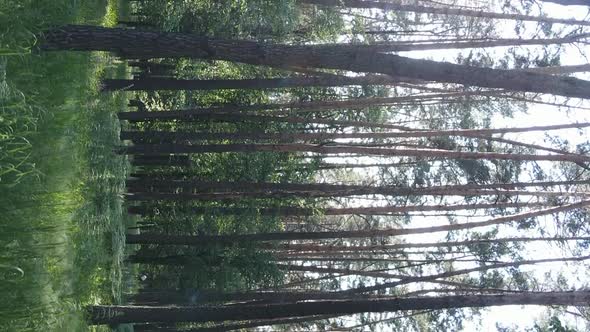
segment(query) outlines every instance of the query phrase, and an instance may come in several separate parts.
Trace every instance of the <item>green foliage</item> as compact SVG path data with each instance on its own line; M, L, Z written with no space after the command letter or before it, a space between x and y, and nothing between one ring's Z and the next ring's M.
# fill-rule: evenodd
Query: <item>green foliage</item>
M275 38L280 38L288 34L294 29L296 22L293 18L295 5L292 1L276 1L266 0L244 1L200 1L195 0L183 1L176 0L163 2L151 2L136 9L142 14L147 17L147 21L166 31L174 31L187 32L216 37L252 37L260 39Z

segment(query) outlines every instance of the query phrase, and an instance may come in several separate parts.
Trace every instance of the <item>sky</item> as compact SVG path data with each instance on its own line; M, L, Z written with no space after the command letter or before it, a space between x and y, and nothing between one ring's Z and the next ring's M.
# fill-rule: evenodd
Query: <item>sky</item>
M501 323L505 326L513 326L522 331L527 327L532 327L533 322L541 318L547 308L536 306L505 306L492 308L482 315L481 326L477 324L475 319L466 325L464 331L483 331L488 332L497 331L495 323ZM590 110L571 109L569 114L552 106L536 104L530 106L528 114L519 113L513 118L504 118L497 115L493 120L493 127L546 125L575 122L590 122ZM588 7L578 6L564 6L547 3L542 6L549 17L585 19L588 12ZM583 143L589 140L588 131L568 130L554 131L551 134L566 138L573 144ZM566 46L561 59L561 65L583 64L587 62L574 47ZM504 137L526 142L543 144L545 132L534 132L536 133L512 134L507 135ZM537 277L542 277L543 273L562 269L564 264L543 264L542 266L524 269L536 271ZM547 257L550 250L544 243L530 246L530 256L535 257ZM562 316L569 322L583 329L585 324L569 315ZM588 73L576 74L577 78L590 79ZM500 55L508 48L497 48L492 51ZM508 38L512 27L510 23L505 25ZM576 105L578 104L588 106L584 101L577 101L570 104ZM552 255L561 255L557 250ZM529 47L534 50L540 47ZM571 278L575 273L572 269ZM589 52L590 47L585 47Z
M476 319L467 322L464 331L497 331L495 323L501 323L505 326L515 326L518 332L532 326L534 321L541 318L547 308L535 306L505 306L492 308L482 314L482 320ZM492 127L507 127L541 125L577 122L590 122L590 110L576 109L572 108L567 112L552 106L536 104L530 106L528 114L518 113L512 118L494 117ZM579 6L563 6L544 2L543 7L546 14L551 17L585 19L588 12L589 7ZM409 52L400 54L411 57L453 61L460 51L439 51L435 52ZM571 130L566 130L551 132L551 134L566 138L575 146L575 144L587 142L590 138L587 130ZM575 47L565 45L561 61L562 65L584 64L588 62ZM546 244L540 243L529 247L527 256L535 257L564 256L561 252L554 248L548 248ZM545 132L519 134L508 134L503 137L530 143L543 144ZM541 278L545 272L563 270L563 264L545 264L538 267L524 267L523 270L530 271L534 270L536 275ZM514 38L513 27L515 22L507 21L498 21L498 28L505 30L503 38ZM435 235L407 237L408 242L432 242L438 240L442 234ZM564 319L580 328L584 328L584 322L575 319L570 315L565 315ZM573 278L582 274L587 278L586 272L573 269L565 273ZM440 223L440 219L430 218L420 218L419 223L435 224ZM508 48L494 48L489 51L498 56L502 56ZM590 107L589 103L582 101L571 100L569 105L578 105L586 107ZM504 227L501 235L508 237L515 234L505 233L513 228ZM575 74L577 78L590 79L589 73ZM525 23L526 28L534 27L537 23ZM552 97L545 97L547 101L560 102ZM552 220L548 218L540 221L549 224ZM540 47L530 46L532 50L540 50ZM582 48L583 51L590 51L587 46Z

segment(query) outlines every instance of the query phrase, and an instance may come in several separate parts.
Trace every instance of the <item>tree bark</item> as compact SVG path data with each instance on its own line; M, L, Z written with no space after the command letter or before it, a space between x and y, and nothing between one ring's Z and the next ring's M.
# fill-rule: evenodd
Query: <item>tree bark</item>
M562 24L590 26L590 22L584 21L580 21L573 19L566 19L546 17L534 16L519 14L512 14L489 12L475 10L446 7L429 7L418 5L376 1L366 0L297 0L302 3L326 6L341 6L350 8L367 9L379 9L389 11L411 12L420 13L442 15L452 15L479 18L483 18L526 21L553 23Z
M263 243L256 246L265 249L270 249L301 252L312 252L331 253L335 252L384 251L390 252L391 250L402 249L420 248L439 247L446 248L464 246L488 247L497 244L502 244L512 242L546 242L555 241L559 242L572 241L589 241L590 237L551 237L547 238L529 237L515 237L513 238L503 238L459 241L447 242L406 243L402 243L379 245L359 246L353 245L349 246L337 245L296 244L290 243L283 244Z
M183 90L208 90L231 89L266 89L289 88L314 87L325 87L381 85L387 85L392 83L391 80L384 76L370 75L353 77L349 77L338 75L328 75L330 76L312 77L294 77L263 79L248 79L224 80L220 79L214 80L200 80L184 79L162 78L151 78L153 77L132 80L126 79L106 79L102 81L102 89L106 91L114 91L118 90L133 91Z
M280 183L237 181L233 182L221 181L205 181L197 179L177 177L164 175L156 178L127 179L128 188L145 189L153 188L172 189L181 188L198 192L250 192L259 191L278 192L282 191L295 192L351 192L358 195L377 194L410 194L414 192L440 192L444 191L453 192L473 190L512 190L516 188L565 186L590 185L590 181L586 180L558 181L517 182L507 183L475 184L446 185L425 187L387 186L349 185L322 183Z
M241 113L253 111L276 110L280 110L271 114L285 114L284 110L289 110L288 114L303 112L318 112L324 110L338 110L344 108L360 109L369 107L410 103L425 101L438 101L475 96L498 96L501 91L496 90L488 91L450 91L444 90L438 93L423 94L395 97L382 97L352 98L344 100L324 100L286 103L273 103L242 105L224 105L215 107L174 110L172 112L214 113L216 114L237 113ZM382 75L364 75L367 76L384 76ZM143 111L147 111L144 106Z
M438 186L421 188L414 188L398 186L381 187L354 185L307 184L265 183L255 183L209 182L185 180L151 180L139 181L127 180L127 186L130 200L142 201L157 200L189 201L194 200L233 200L245 198L282 198L301 197L310 198L333 197L365 196L370 195L393 196L509 196L517 197L522 196L549 197L589 197L590 193L586 192L510 190L502 189L485 189L479 188L475 185ZM180 188L183 192L175 192Z
M310 208L291 206L266 207L260 208L230 207L190 207L184 212L201 215L231 215L252 216L256 215L277 217L282 216L346 215L370 215L393 216L403 216L410 212L447 211L457 211L475 209L492 209L542 207L551 205L550 203L540 202L531 202L527 203L519 202L504 202L502 203L491 203L464 204L452 205L431 205L397 206L364 207L344 208ZM128 213L147 216L153 214L153 210L151 206L143 205L132 206L128 207ZM166 207L157 207L162 213L166 213Z
M527 260L511 262L500 262L487 265L483 265L471 268L453 270L431 275L411 276L398 275L385 272L369 271L360 271L348 269L325 268L314 266L290 266L292 270L322 273L341 273L389 279L395 278L399 279L398 281L388 282L374 285L327 293L325 298L340 298L356 294L371 292L392 288L413 283L425 282L467 274L475 272L479 272L508 267L518 267L524 265L532 265L546 263L562 262L581 261L590 259L590 256L582 256L580 257L556 258L533 260Z
M244 153L263 152L280 152L285 153L308 152L319 154L346 154L371 155L401 157L433 158L448 159L466 159L499 160L538 161L566 161L578 163L585 163L590 161L590 156L574 154L548 155L519 154L488 152L470 152L429 149L391 148L348 146L330 146L298 143L286 144L236 144L187 145L183 144L143 144L121 147L118 152L124 154L172 154L205 153L240 152Z
M539 67L523 69L523 70L528 71L547 74L556 75L564 75L576 73L581 72L586 72L590 71L590 64L581 64L579 65L565 65L559 66Z
M471 268L455 270L432 275L403 277L397 281L383 283L372 286L367 286L334 292L335 296L350 295L376 291L396 287L413 283L434 281L438 279L447 278L467 274L474 272L478 272L507 267L516 267L524 265L531 265L543 263L575 261L581 261L589 259L590 256L583 256L581 257L557 258L534 260L526 260L514 262L504 262Z
M515 202L517 203L508 202L506 203L486 203L464 204L450 205L446 204L434 205L392 206L359 207L345 208L305 208L293 206L282 206L274 208L260 208L256 209L240 208L228 208L218 207L206 208L196 207L189 209L192 214L202 214L209 213L213 215L236 215L259 214L265 216L301 216L324 215L385 215L400 214L412 212L443 211L457 211L479 209L523 208L528 207L539 207L551 205L550 203L536 202L527 203Z
M442 130L426 130L414 128L408 128L403 132L359 132L351 133L329 132L314 133L298 132L267 133L251 132L218 133L200 132L142 131L121 131L120 139L125 140L159 142L181 142L189 140L243 140L247 139L256 140L276 140L282 142L303 142L342 139L373 139L396 138L423 138L457 136L472 137L486 139L490 137L489 135L503 133L514 133L556 130L561 129L590 127L590 123L573 123L565 124L542 126L496 128L466 129ZM373 127L379 126L379 123L375 123ZM306 121L314 122L313 118ZM360 122L360 124L368 124L365 122ZM185 117L179 115L180 119Z
M91 324L110 324L160 322L199 322L264 319L270 319L316 315L323 315L350 314L368 312L390 312L414 310L460 308L471 307L483 307L505 305L576 305L583 306L590 302L590 293L583 291L559 292L489 295L470 295L408 298L357 300L322 301L282 304L235 306L223 306L159 307L107 306L87 306Z
M583 6L582 5L586 6L590 6L590 1L588 0L540 0L543 2L548 2L562 5L566 6L575 5Z
M315 316L310 316L290 318L282 318L266 320L254 320L246 322L233 324L221 324L216 326L190 329L183 329L176 332L220 332L240 330L248 328L261 327L265 326L286 325L295 326L298 324L337 317L339 315L313 315ZM165 330L160 330L157 332L168 332Z
M157 120L165 120L206 121L237 122L245 121L262 122L279 122L297 124L322 124L338 126L376 128L408 130L408 127L393 124L358 121L324 119L289 116L257 115L249 114L191 111L154 111L150 112L119 112L117 117L121 120L126 120L132 122L143 122Z
M135 166L190 166L190 161L189 156L185 155L136 155L130 162Z
M277 45L257 43L253 41L219 40L178 33L159 33L147 31L71 25L49 31L45 34L44 49L51 50L110 51L127 58L181 58L185 57L224 60L282 68L291 67L338 69L359 72L381 73L397 77L405 77L427 81L433 81L518 91L546 93L581 98L589 98L590 82L569 77L561 77L529 72L481 68L436 61L412 59L395 55L366 51L364 47L357 47L353 45Z

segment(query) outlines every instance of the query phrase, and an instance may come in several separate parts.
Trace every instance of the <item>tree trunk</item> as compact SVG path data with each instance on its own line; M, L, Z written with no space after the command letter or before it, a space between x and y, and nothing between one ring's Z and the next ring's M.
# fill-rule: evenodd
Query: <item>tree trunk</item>
M102 89L106 91L124 90L127 91L147 91L170 90L208 90L231 89L265 89L288 88L311 87L333 87L357 85L361 86L390 84L391 80L384 76L370 75L365 76L349 77L338 75L328 75L330 76L312 77L292 77L267 79L205 80L174 79L170 78L145 78L132 80L124 79L106 79L102 81Z
M162 289L164 290L147 291L133 295L130 299L137 304L154 306L163 305L185 305L188 301L192 304L223 302L222 303L252 301L264 301L276 303L294 302L303 299L323 299L335 296L336 292L308 291L304 292L296 291L257 291L245 292L223 293L217 291L188 289L184 290L176 290ZM359 297L372 297L369 295L359 294ZM190 299L196 295L196 303Z
M357 121L323 119L288 116L256 115L251 114L229 113L194 111L154 111L150 112L119 112L117 117L121 120L126 120L132 122L141 122L157 120L173 120L196 121L202 122L207 121L236 122L248 121L257 122L278 122L298 124L323 124L339 126L358 127L379 128L405 130L409 130L408 127L385 123L380 123Z
M189 156L185 155L136 155L131 161L132 165L137 166L179 166L177 167L186 166L190 166L190 161Z
M403 52L420 51L435 50L456 49L479 48L501 47L510 46L541 45L545 45L571 43L577 42L590 36L590 34L585 33L560 38L534 39L519 39L521 38L509 39L479 40L469 40L445 42L438 41L434 42L430 42L416 43L415 41L401 42L378 42L375 44L369 44L365 46L368 50L383 52Z
M365 196L370 195L393 196L507 196L564 197L589 197L590 193L586 192L510 190L500 189L481 189L474 185L440 186L421 188L413 188L398 186L380 187L353 185L310 184L260 183L209 182L185 180L155 180L139 181L127 180L127 186L130 200L144 201L157 200L189 201L194 200L233 200L245 198L282 198L301 197L310 198L333 197ZM175 191L182 188L182 192ZM214 186L219 183L219 187Z
M200 306L182 307L143 307L121 306L87 306L91 324L111 324L157 322L208 322L238 320L270 319L316 315L341 315L369 312L391 312L413 310L498 306L503 305L546 305L583 306L590 302L590 293L583 291L558 292L486 295L470 295L408 298L357 300L322 301L282 304L235 306L222 306L204 307Z
M556 75L564 75L576 73L581 72L586 72L590 71L590 64L582 64L580 65L565 65L559 66L539 67L523 69L523 70L528 71L547 74Z
M215 326L191 329L182 329L177 332L220 332L240 330L250 328L267 326L284 325L295 326L298 324L337 317L339 315L313 315L315 316L310 316L291 318L282 318L266 320L252 320L247 322L232 324L222 324ZM157 332L168 332L165 330L160 330Z
M216 243L246 243L254 241L286 241L305 240L351 238L364 238L390 236L397 236L415 234L420 234L467 229L495 225L532 218L540 216L563 212L585 207L590 205L590 201L584 201L567 205L495 218L484 221L438 226L402 229L380 229L349 231L307 232L288 232L231 235L205 236L170 235L156 234L140 234L138 235L128 234L126 238L126 243L131 244L185 245L198 246L204 246Z
M492 269L496 269L510 267L518 267L524 265L531 265L547 263L561 262L582 261L590 259L590 256L557 258L533 260L527 260L511 262L500 262L487 265L483 265L471 268L453 270L430 275L412 276L397 275L385 272L371 271L362 271L347 269L325 268L314 266L297 266L289 265L290 270L320 273L341 273L389 279L399 279L398 281L388 282L374 285L348 289L335 292L327 293L325 298L341 298L345 296L382 290L407 285L413 283L426 282L440 279L469 274L469 273L487 271Z
M276 110L290 110L287 114L291 114L295 111L300 112L318 112L324 110L338 110L344 108L353 108L358 109L383 105L391 105L420 102L421 101L438 101L474 96L496 96L501 95L498 90L486 91L450 91L444 90L439 93L425 94L395 97L382 97L352 98L344 100L326 100L283 103L273 103L242 105L224 105L215 107L187 109L171 111L174 112L213 113L217 114L236 113L241 113L253 111ZM271 114L286 114L278 111ZM365 75L368 76L384 76L382 75ZM147 111L144 106L143 110Z
M525 15L521 14L512 14L488 12L466 9L460 9L448 7L429 7L418 5L376 1L368 0L297 0L302 3L326 6L341 6L350 8L367 9L378 9L392 11L410 12L441 15L451 15L481 18L513 20L541 22L562 24L590 26L590 22L571 19L565 19Z
M519 91L545 93L582 98L588 98L590 90L590 82L569 77L561 77L529 72L481 68L436 61L414 59L376 52L367 52L364 47L357 47L353 45L281 45L263 44L252 41L219 40L178 33L159 33L136 30L71 25L49 31L45 35L44 50L111 51L122 57L135 58L181 58L185 57L224 60L282 68L289 67L338 69L359 72L381 73L397 77L407 77L427 81L434 81Z
M482 203L466 204L448 205L449 204L431 205L395 206L391 205L385 206L364 207L342 208L326 208L320 209L308 208L304 208L293 206L282 206L274 208L259 208L254 210L246 208L203 208L199 207L191 208L190 212L194 214L200 214L209 213L213 215L246 215L253 212L265 216L301 216L324 215L383 215L402 214L412 212L445 211L456 211L480 209L489 209L518 208L548 206L552 203L535 202L525 203L517 202L515 203L509 202L507 203ZM129 196L137 195L137 198L127 197L131 200L150 200L147 193L137 193Z
M588 0L540 0L543 2L548 2L562 5L566 6L575 5L583 6L582 5L586 6L590 6L590 1Z
M404 195L423 192L455 192L473 190L484 190L488 189L500 191L505 190L511 190L516 188L537 187L571 186L580 185L590 185L590 181L586 180L568 181L547 181L477 184L446 185L418 188L403 186L383 186L349 185L322 183L282 183L238 181L234 182L220 181L206 181L189 178L182 178L164 175L153 178L127 179L128 188L143 189L152 188L166 190L181 188L198 192L213 192L217 193L228 192L254 192L258 191L271 192L322 192L331 193L350 192L355 195L380 194L400 194Z
M400 157L434 158L445 159L465 159L498 160L539 161L566 161L578 163L585 163L590 161L590 156L574 154L550 155L542 155L488 152L472 152L426 149L392 148L350 146L332 146L297 143L287 144L236 144L187 145L181 144L143 144L121 147L118 152L124 154L172 154L205 153L240 152L244 153L263 152L280 152L284 153L309 152L320 154L339 154L346 153L362 155L370 155Z
M351 295L382 290L396 287L413 283L434 281L438 279L449 278L455 276L463 275L475 272L480 272L495 269L509 267L516 267L524 265L532 265L536 264L557 262L580 261L586 260L590 258L590 256L584 256L580 257L557 258L511 262L503 262L471 268L454 270L431 275L403 277L396 281L383 283L372 286L367 286L334 292L334 296Z
M512 133L555 130L561 129L590 127L590 123L572 123L566 124L543 126L496 128L468 129L440 130L427 130L407 127L405 132L356 132L352 133L326 132L313 133L299 132L266 133L252 132L219 133L201 132L141 131L121 131L120 139L127 140L157 142L168 142L172 143L196 140L274 140L282 142L304 142L343 139L374 139L397 138L424 138L437 137L460 136L487 139L493 134L504 133ZM374 127L378 127L380 123L374 123ZM314 119L305 119L311 123ZM234 115L227 115L229 119ZM364 121L358 124L366 124Z
M268 216L303 216L326 215L366 215L401 216L411 212L448 211L456 211L478 209L513 208L542 207L551 205L550 203L536 202L525 203L521 202L509 203L479 203L475 204L441 205L392 206L366 207L342 208L327 208L319 209L290 206L282 206L271 208L253 208L231 207L191 207L186 211L193 214L204 215L234 215L251 216L255 215ZM150 208L144 205L130 206L128 210L129 214L150 215L151 213ZM162 213L166 212L164 208L158 208Z
M545 242L555 241L559 242L572 241L589 241L590 237L551 237L547 238L525 237L516 237L512 238L504 238L460 241L448 242L405 243L378 245L359 246L353 245L349 246L339 245L294 244L290 243L282 244L262 243L257 246L264 249L270 249L301 252L313 252L330 253L339 252L386 251L389 253L391 250L402 249L440 247L445 248L464 246L489 247L495 244L502 244L512 242Z

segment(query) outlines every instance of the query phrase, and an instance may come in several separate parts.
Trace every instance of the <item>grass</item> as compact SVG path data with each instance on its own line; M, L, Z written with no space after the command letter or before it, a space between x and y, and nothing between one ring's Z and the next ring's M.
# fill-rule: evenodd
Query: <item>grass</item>
M105 54L50 53L38 54L34 51L39 33L48 27L70 23L114 25L121 4L116 0L0 0L0 248L0 331L84 331L89 329L85 321L83 308L86 304L119 302L122 290L123 235L126 223L121 210L123 185L127 167L125 158L112 154L113 146L118 144L118 124L115 113L126 106L126 98L121 94L104 95L97 90L99 76L121 77L126 74L124 67Z

